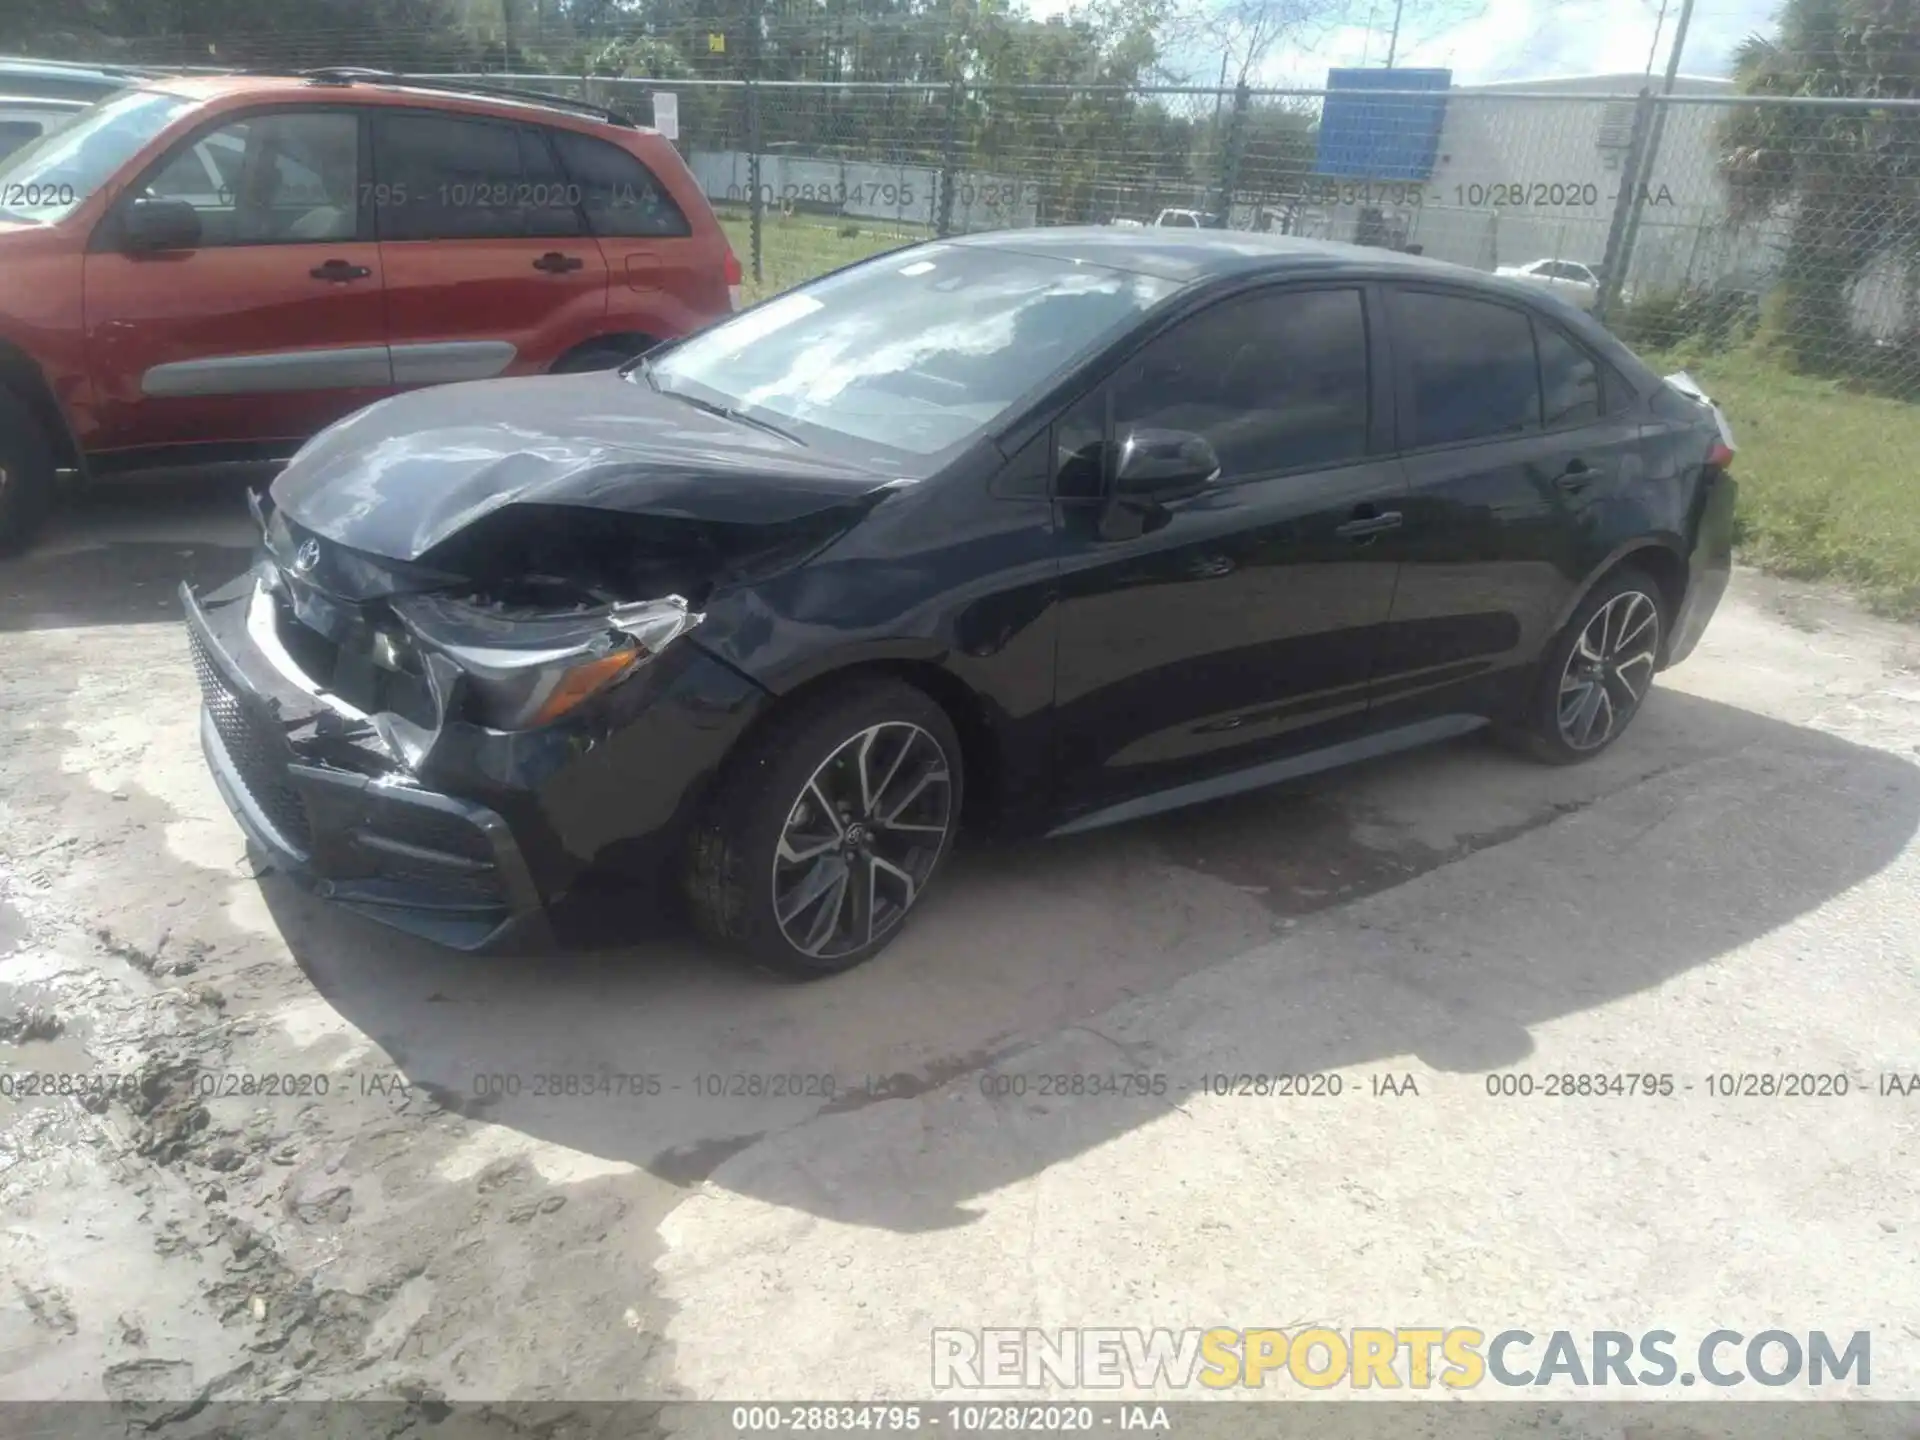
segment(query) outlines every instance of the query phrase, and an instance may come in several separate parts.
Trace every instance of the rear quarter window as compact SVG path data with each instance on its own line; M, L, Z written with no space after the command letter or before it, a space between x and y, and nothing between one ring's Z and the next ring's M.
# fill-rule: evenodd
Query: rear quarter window
M687 217L654 173L637 157L615 144L576 132L555 130L548 132L571 182L579 188L582 204L594 235L606 237L685 237L692 232Z

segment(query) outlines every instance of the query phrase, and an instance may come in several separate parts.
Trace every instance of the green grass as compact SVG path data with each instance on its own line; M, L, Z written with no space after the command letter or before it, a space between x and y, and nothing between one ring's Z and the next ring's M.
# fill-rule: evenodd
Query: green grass
M1838 382L1796 375L1749 351L1697 357L1683 352L1649 360L1662 373L1685 367L1727 413L1739 448L1733 472L1739 482L1738 537L1741 560L1776 574L1843 583L1880 613L1920 620L1920 504L1915 504L1913 475L1920 450L1920 405L1846 391Z
M895 249L928 237L919 227L813 215L783 216L773 209L764 216L762 231L762 280L756 284L753 276L750 220L745 207L716 206L716 212L730 243L745 270L744 297L749 303L771 296L811 278L872 255Z

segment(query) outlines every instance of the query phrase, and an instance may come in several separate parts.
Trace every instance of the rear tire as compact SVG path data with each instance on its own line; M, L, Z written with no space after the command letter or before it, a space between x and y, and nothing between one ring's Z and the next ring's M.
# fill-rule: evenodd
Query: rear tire
M52 448L32 412L11 393L0 391L0 555L12 555L24 549L35 537L52 509L56 491L56 470Z
M688 842L682 879L694 923L704 936L785 977L807 979L843 972L875 956L895 938L949 853L962 809L962 763L958 739L944 710L922 691L896 680L866 680L805 702L790 715L778 716L732 760Z
M1601 582L1579 606L1543 657L1523 725L1504 735L1536 760L1552 764L1573 764L1592 758L1611 746L1628 727L1650 690L1667 632L1667 616L1661 587L1643 571L1626 567Z
M654 342L643 340L630 342L588 342L563 356L551 367L550 374L585 373L615 369L645 352Z

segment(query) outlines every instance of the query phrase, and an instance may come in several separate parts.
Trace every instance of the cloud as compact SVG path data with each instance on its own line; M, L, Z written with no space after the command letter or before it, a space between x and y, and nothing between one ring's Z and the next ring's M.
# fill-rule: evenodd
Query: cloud
M1449 68L1461 84L1553 76L1644 71L1652 48L1654 74L1664 73L1681 1L1671 0L1664 24L1659 24L1659 0L1430 0L1405 0L1396 65ZM1331 66L1384 65L1394 0L1372 0L1372 22L1339 26L1306 42L1276 49L1260 68L1255 83L1277 86L1318 87ZM1752 31L1770 29L1779 0L1712 0L1693 17L1680 71L1689 74L1727 74L1735 46ZM1174 57L1175 68L1216 74L1202 55Z

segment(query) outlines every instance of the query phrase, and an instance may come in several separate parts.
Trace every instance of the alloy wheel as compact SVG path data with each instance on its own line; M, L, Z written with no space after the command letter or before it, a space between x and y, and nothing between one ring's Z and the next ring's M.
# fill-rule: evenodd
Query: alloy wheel
M920 726L896 720L868 727L844 742L815 770L790 807L775 852L772 877L774 913L784 937L799 952L815 959L830 960L867 948L898 926L914 903L943 851L953 819L951 770L943 747Z
M1659 608L1652 598L1638 590L1627 590L1607 601L1582 629L1563 670L1558 695L1558 723L1561 737L1570 748L1584 752L1602 747L1628 721L1652 682L1659 645Z

